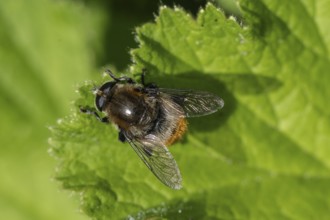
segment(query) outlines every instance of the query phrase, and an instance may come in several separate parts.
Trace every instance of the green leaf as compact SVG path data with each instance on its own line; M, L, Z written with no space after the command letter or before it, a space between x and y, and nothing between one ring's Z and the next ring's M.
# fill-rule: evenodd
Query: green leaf
M78 2L39 0L26 1L22 0L14 1L1 1L0 6L0 110L0 214L0 219L21 220L32 220L85 219L87 218L78 211L79 197L59 189L58 184L53 177L55 162L47 153L49 133L47 126L55 122L58 117L62 117L69 112L69 104L75 96L72 91L77 80L81 81L89 78L94 70L93 63L93 52L91 43L100 35L92 32L101 28L101 22L103 15L98 11L89 10Z
M316 3L292 1L280 2L272 1L241 1L244 25L238 24L234 18L226 18L220 10L209 4L194 19L182 9L161 7L155 22L146 24L138 28L136 32L140 47L131 52L135 64L130 68L136 78L143 67L148 69L147 79L162 87L187 88L210 91L222 97L225 101L224 110L207 117L189 119L189 132L183 141L170 148L180 168L183 178L183 189L175 192L161 184L143 164L128 145L117 142L117 132L114 127L99 123L94 117L79 114L78 105L93 105L92 82L80 87L81 98L76 101L74 112L52 128L52 152L60 161L57 177L65 188L82 193L83 210L95 219L116 219L130 217L143 219L328 219L330 204L329 140L330 122L328 114L330 91L326 84L330 79L326 73L330 66L328 54L329 42L328 30L329 20L323 8L329 8L330 4L322 0Z

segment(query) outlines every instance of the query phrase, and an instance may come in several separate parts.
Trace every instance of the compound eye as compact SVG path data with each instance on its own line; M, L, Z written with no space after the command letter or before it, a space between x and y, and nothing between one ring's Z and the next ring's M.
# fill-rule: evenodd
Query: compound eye
M102 96L98 95L96 95L95 102L96 107L98 111L102 111L102 109L105 104L106 99Z
M98 90L103 92L102 93L106 96L96 95L95 101L95 105L98 110L98 111L102 111L103 108L106 104L106 102L110 94L110 92L113 87L116 83L117 82L110 81L112 82L107 82L102 85Z

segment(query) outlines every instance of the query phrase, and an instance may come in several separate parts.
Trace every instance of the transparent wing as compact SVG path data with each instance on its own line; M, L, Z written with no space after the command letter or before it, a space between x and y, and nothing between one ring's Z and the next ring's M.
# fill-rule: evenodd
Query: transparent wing
M220 109L224 106L224 100L219 97L211 93L202 91L186 90L172 89L160 88L159 91L166 94L170 96L173 101L180 105L183 109L187 117L194 117L206 115L213 113Z
M138 155L146 165L154 174L160 181L169 187L174 189L178 189L183 188L181 184L182 180L181 175L176 162L171 154L165 145L161 143L157 137L153 135L148 135L142 140L133 140L127 137L126 138L127 140Z

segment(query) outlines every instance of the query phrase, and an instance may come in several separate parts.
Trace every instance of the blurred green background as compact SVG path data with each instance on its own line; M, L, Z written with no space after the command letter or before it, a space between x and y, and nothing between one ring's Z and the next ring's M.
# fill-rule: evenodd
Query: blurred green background
M0 2L0 122L0 219L87 219L77 208L79 202L68 191L63 191L57 182L52 180L56 161L47 154L49 133L47 126L54 124L56 120L68 114L70 110L70 103L75 97L75 90L78 83L96 78L106 64L117 70L124 72L130 62L129 49L138 46L134 39L134 28L145 22L152 21L161 2L152 0L130 1L119 1L87 0L83 1L47 0L16 0ZM192 1L188 0L168 1L163 0L162 3L170 6L179 5L194 14L201 7L207 2L201 0ZM231 1L218 1L229 9L229 13L238 13Z

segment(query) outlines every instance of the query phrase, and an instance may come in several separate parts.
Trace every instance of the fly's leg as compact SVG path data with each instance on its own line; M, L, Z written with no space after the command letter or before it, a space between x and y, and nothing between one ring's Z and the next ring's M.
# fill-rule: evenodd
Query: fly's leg
M112 71L108 69L104 71L111 77L111 78L117 82L126 82L130 84L136 84L136 82L131 78L125 76L121 77L117 77L111 72Z
M154 97L158 96L159 92L158 90L158 86L154 83L150 83L146 84L145 81L145 76L147 72L147 71L144 67L142 70L141 79L141 83L143 86L143 90L142 90L143 92L148 94L149 95Z
M101 122L104 123L109 123L109 121L107 117L105 117L101 118L98 114L95 109L92 109L80 107L80 111L83 113L93 115Z
M145 87L146 86L145 81L145 76L147 71L146 68L144 68L142 69L141 78L141 84Z
M122 130L120 128L119 134L118 132L118 137L119 141L123 142L123 144L126 140L126 138Z
M145 81L145 76L147 72L147 69L145 68L142 69L141 78L141 84L146 88L155 89L153 88L158 88L158 86L156 84L152 83L150 83L146 84Z

